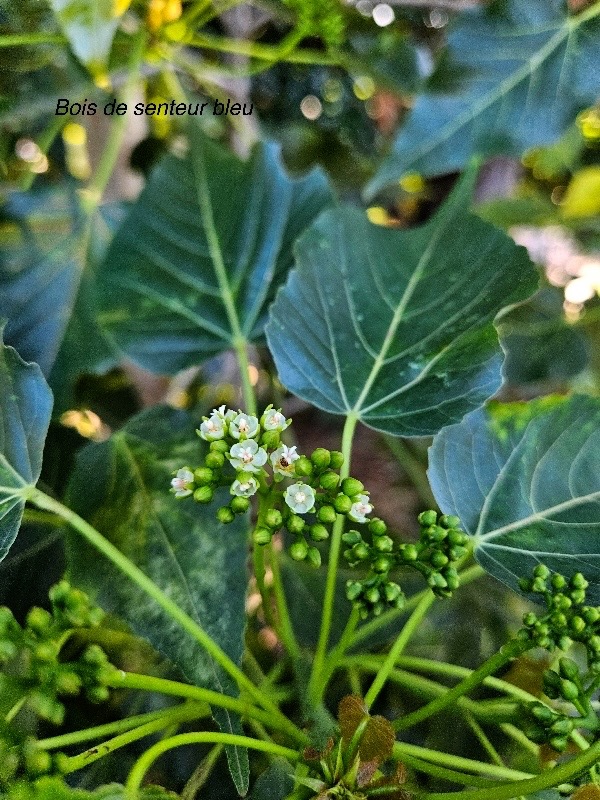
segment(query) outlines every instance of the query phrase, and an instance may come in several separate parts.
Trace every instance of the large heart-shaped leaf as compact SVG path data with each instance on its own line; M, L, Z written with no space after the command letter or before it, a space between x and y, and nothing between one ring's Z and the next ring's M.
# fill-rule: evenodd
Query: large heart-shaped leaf
M199 506L190 500L178 501L168 492L172 471L186 463L193 468L200 462L201 446L194 430L194 422L187 413L164 408L157 408L137 416L105 443L89 446L79 456L69 489L70 504L135 563L208 633L237 664L241 661L245 620L245 597L247 585L246 542L247 526L242 518L227 527L217 522L214 507ZM98 559L96 552L78 539L68 548L69 570L75 583L97 596L101 605L115 612L172 661L195 683L232 694L237 693L230 680L198 646L153 600L124 577L110 562ZM228 754L238 789L248 789L247 751L231 748ZM232 732L241 732L239 720L225 711L214 711L220 727Z
M119 345L135 361L152 371L172 374L243 341L254 341L262 337L266 308L292 263L291 244L332 198L324 174L315 170L302 179L291 180L281 168L274 145L260 145L246 164L207 139L193 125L190 136L190 151L184 159L169 154L158 166L113 242L100 277L101 321Z
M501 0L460 15L449 37L447 50L429 81L428 91L419 97L393 148L366 190L371 196L385 185L410 172L434 175L460 170L473 154L492 155L502 153L519 156L529 147L551 143L561 136L581 108L594 102L600 90L597 65L600 59L600 2L576 16L568 16L563 0Z
M496 404L468 415L461 423L441 430L431 447L429 474L433 491L442 511L459 516L465 529L474 539L475 557L488 572L516 590L519 577L528 577L537 563L545 563L550 569L569 575L581 571L591 583L587 599L600 604L600 400L590 397L576 396L569 399L551 397L530 403Z
M403 436L430 435L484 402L500 386L500 350L492 321L499 310L530 295L538 282L526 252L500 231L467 213L473 177L468 175L429 223L415 230L399 231L373 226L358 209L345 207L325 212L301 238L296 249L298 264L272 306L267 336L282 382L295 394L334 414L351 414L376 429Z
M2 330L0 326L0 561L5 557L18 532L25 503L23 491L35 485L41 472L43 448L52 410L52 396L38 365L25 363L13 348L4 345Z

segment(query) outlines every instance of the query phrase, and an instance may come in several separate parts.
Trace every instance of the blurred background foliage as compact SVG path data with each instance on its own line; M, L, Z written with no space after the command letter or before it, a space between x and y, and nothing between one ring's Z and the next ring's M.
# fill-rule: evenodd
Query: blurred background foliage
M254 108L251 116L202 116L203 133L244 158L259 138L278 142L285 167L293 176L320 165L339 196L361 206L373 224L405 229L428 220L446 196L474 150L486 157L473 202L476 214L509 232L539 266L541 289L530 301L506 312L498 322L506 358L501 399L522 399L574 389L600 394L600 119L598 70L600 43L597 3L575 0L405 0L342 2L335 0L98 0L0 0L0 318L7 318L6 341L43 368L55 394L55 413L46 448L42 482L53 493L63 495L76 454L89 441L104 441L141 410L163 402L201 414L220 403L239 404L236 367L230 352L223 352L174 375L148 373L120 350L97 309L96 285L108 247L150 171L164 154L185 148L187 117L167 116L56 115L57 98L103 106L115 97L127 97L128 104L171 101L181 85L192 100L209 103L231 97ZM487 577L461 591L453 603L440 603L413 643L413 653L474 667L498 648L522 611L522 602ZM415 534L415 513L433 504L425 473L427 440L390 439L363 428L356 437L355 474L369 485L377 510L395 530ZM0 600L21 616L35 603L43 605L47 589L64 571L62 529L40 524L33 512L9 557L0 566ZM338 447L339 421L284 393L262 338L256 337L249 373L262 405L273 401L293 417L302 452L317 446ZM284 570L292 612L303 645L316 641L323 576L296 564ZM281 655L281 645L266 622L254 587L248 597L247 668L269 670ZM155 708L160 701L118 696L102 709L73 704L66 723L69 729ZM525 28L531 53L539 55L547 42L539 32L550 29L560 43L548 59L539 58L522 87L520 54L492 50L497 37ZM131 636L126 647L109 655L145 671L168 676L175 669ZM199 758L187 749L160 763L152 778L177 790ZM102 760L82 774L83 786L123 779L136 751ZM399 684L387 689L378 704L383 714L397 715L413 707L415 699ZM472 756L481 746L469 726L452 720L454 752ZM519 663L510 679L539 693L543 663ZM222 758L202 790L202 798L221 798L226 767ZM435 746L447 723L436 718L417 729L415 741ZM341 675L329 704L362 684L364 672ZM431 148L428 171L408 162L406 143ZM335 623L338 636L348 614L342 575ZM483 65L476 60L484 42L499 60ZM386 642L393 631L382 628L367 641L375 648ZM133 80L132 52L141 36L144 49ZM461 133L447 125L464 113L472 126ZM568 76L556 75L555 55L570 64ZM266 779L256 799L270 797ZM560 51L562 29L571 33ZM238 201L231 196L232 219Z

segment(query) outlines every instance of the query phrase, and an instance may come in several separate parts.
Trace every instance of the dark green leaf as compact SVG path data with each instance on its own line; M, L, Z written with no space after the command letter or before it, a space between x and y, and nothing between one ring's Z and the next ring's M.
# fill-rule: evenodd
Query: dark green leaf
M247 578L246 561L246 522L240 518L229 526L220 525L215 518L215 506L200 506L188 498L179 501L168 491L172 472L185 464L193 468L200 463L201 445L194 431L195 425L189 414L164 408L157 408L137 416L107 442L86 448L78 459L69 490L71 507L90 521L190 615L236 663L240 662L243 650ZM96 553L78 540L69 545L70 574L75 583L96 596L100 604L126 620L135 632L147 639L182 670L194 683L234 694L236 688L190 637L144 593L137 588L107 561L99 560ZM248 789L247 751L236 748L228 756L237 760L235 780L239 790ZM241 734L240 721L227 712L214 712L221 728Z
M500 309L525 298L534 291L538 279L524 249L517 247L505 234L467 213L472 181L471 175L461 183L435 217L424 226L406 232L373 226L361 210L345 207L326 212L299 240L296 251L298 264L272 307L267 336L281 379L289 390L332 414L352 414L371 427L400 436L430 435L484 402L500 386L500 350L492 320Z
M562 291L549 287L541 291L529 301L503 317L500 330L502 345L506 353L504 372L509 383L521 383L547 381L563 381L576 375L586 367L589 359L589 344L582 330L567 324L564 318Z
M14 349L3 344L2 328L0 326L0 561L4 558L15 539L19 528L25 503L22 492L28 487L33 487L38 480L41 470L43 448L52 410L52 395L37 364L29 364L23 361Z
M290 766L284 759L277 759L265 772L260 775L256 782L251 796L251 800L284 800L290 793L294 787L294 783L292 771Z
M322 172L314 171L302 179L291 180L280 166L274 145L260 145L246 164L204 137L193 127L189 154L183 159L170 154L159 165L114 240L100 277L101 321L122 349L134 360L152 371L172 374L232 346L237 337L252 342L262 337L267 305L292 264L292 242L333 198ZM207 227L207 212L214 222L217 255L211 251L210 231ZM219 277L219 260L223 261L224 273Z
M530 403L496 404L468 415L461 423L443 429L435 439L430 452L430 478L433 491L442 511L459 516L465 529L474 539L475 557L488 572L516 590L519 577L528 577L537 563L545 563L550 569L569 575L581 570L589 581L588 600L600 603L600 400L591 397L575 396L569 399L551 397Z
M394 144L392 152L382 165L366 190L370 196L405 173L418 172L425 175L437 175L460 170L474 153L487 156L497 154L520 155L528 148L553 142L565 131L578 111L596 100L600 87L597 66L600 56L600 5L596 3L577 16L567 16L562 0L501 0L460 15L449 37L448 48L429 82L428 92L420 96Z
M7 317L6 340L17 349L23 358L37 362L47 376L55 359L71 313L84 260L82 239L76 211L76 199L71 191L34 195L14 194L3 211L4 220L1 228L0 263L0 317Z

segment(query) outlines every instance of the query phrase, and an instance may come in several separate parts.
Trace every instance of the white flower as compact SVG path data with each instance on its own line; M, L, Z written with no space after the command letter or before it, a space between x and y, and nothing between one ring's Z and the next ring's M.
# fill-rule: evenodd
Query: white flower
M266 463L267 457L267 451L259 447L256 441L250 439L243 442L237 443L232 446L228 455L229 460L234 469L249 472L257 472Z
M294 474L294 468L293 464L299 457L296 451L296 446L288 447L286 445L282 445L270 455L270 459L273 466L274 473L284 476L290 476Z
M255 494L258 489L258 483L256 479L250 475L244 474L240 474L238 479L235 480L232 485L230 490L233 495L244 497L249 497Z
M213 417L215 415L219 417L228 423L229 422L236 417L236 412L231 409L227 409L225 405L221 405L218 409L213 409L212 413Z
M353 498L353 504L350 511L348 513L348 517L355 522L360 523L366 523L366 516L372 512L373 507L369 502L369 496L365 494L360 494Z
M314 507L315 499L314 491L309 485L302 483L296 483L287 488L284 498L286 503L295 513L302 514L307 513Z
M231 436L236 439L241 439L252 438L256 436L259 430L259 424L258 419L254 416L247 415L243 413L239 413L230 423L229 431Z
M194 486L194 476L192 472L189 468L186 467L178 470L175 477L171 481L171 491L175 493L175 497L184 497L188 496L192 493Z
M263 414L261 418L261 425L265 430L274 431L284 431L289 425L291 421L286 419L279 409L277 410L271 407L268 407Z
M224 419L218 414L213 411L212 415L204 420L200 427L199 434L205 441L213 441L224 438L226 432Z

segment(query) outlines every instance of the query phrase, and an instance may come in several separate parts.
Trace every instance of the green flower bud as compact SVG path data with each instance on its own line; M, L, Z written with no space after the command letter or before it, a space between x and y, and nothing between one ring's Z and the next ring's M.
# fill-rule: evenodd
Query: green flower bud
M350 477L343 479L341 485L341 489L344 494L351 498L355 497L363 492L365 487L363 483L357 479Z
M290 554L291 558L297 561L303 561L307 557L309 548L306 541L302 538L303 539L298 539L291 545L290 550Z
M223 453L216 451L212 451L207 454L205 461L206 467L212 470L220 469L225 464L225 458Z
M549 741L550 746L558 752L562 752L566 749L568 742L568 738L564 736L553 736Z
M594 635L589 638L587 642L587 646L591 651L596 653L600 653L600 635Z
M222 439L211 442L210 447L210 452L216 452L224 454L228 452L230 448L230 445Z
M342 466L344 462L344 457L342 452L331 450L330 453L330 468L335 470L339 470Z
M373 541L373 548L379 552L391 552L393 549L393 540L388 536L382 535L384 536L377 536Z
M235 515L233 511L230 506L223 506L218 509L216 515L218 521L223 524L228 524L234 521Z
M560 675L564 678L574 682L574 683L579 684L580 680L580 673L578 665L571 659L564 657L559 660L559 669Z
M346 495L340 492L335 498L333 502L334 507L336 511L341 514L347 514L352 508L352 500Z
M81 689L82 684L81 679L76 673L67 669L58 674L55 682L57 693L67 695L76 695Z
M463 557L467 552L467 548L460 546L451 547L448 553L452 561L457 561Z
M267 528L263 527L257 527L253 532L252 537L255 544L262 546L266 545L270 543L272 538L272 531Z
M322 506L317 513L317 517L320 522L327 524L331 524L335 522L336 516L336 512L335 508L331 505L326 504Z
M373 562L372 567L373 571L380 574L390 571L388 570L393 566L393 562L389 558L385 556L381 556Z
M385 535L387 531L387 525L382 519L374 518L370 520L368 527L369 531L373 537L381 537Z
M544 723L549 724L553 721L556 715L553 710L541 703L532 703L528 710L535 718Z
M233 496L230 501L229 505L234 514L241 514L247 512L251 505L251 501L248 497L238 496Z
M196 502L204 504L210 503L212 501L214 493L212 489L208 486L202 486L195 490L193 494L193 498Z
M458 573L455 569L450 567L443 571L443 575L446 581L447 581L448 589L452 591L456 591L460 585L460 578Z
M562 698L568 701L573 701L578 699L580 693L578 688L576 684L570 680L562 679L560 686L560 694Z
M546 590L546 585L545 581L541 578L535 578L531 585L531 591L534 593L544 593Z
M533 571L534 578L540 578L546 580L550 575L550 570L543 564L537 564Z
M56 645L50 642L46 642L37 646L34 651L34 656L37 661L46 663L50 663L54 661L58 654Z
M327 491L331 491L335 489L340 482L340 478L338 474L332 471L327 471L320 476L319 483L322 488Z
M353 581L349 580L346 584L346 596L348 600L352 602L360 597L362 593L363 588L361 583L357 581Z
M573 721L565 717L561 717L554 722L551 726L551 731L556 734L563 735L568 735L572 732L573 728Z
M449 560L445 554L440 551L434 551L431 555L430 562L435 569L440 569L448 564Z
M429 586L433 589L447 589L447 582L440 573L435 572L428 576L427 582Z
M448 530L447 539L451 546L465 546L468 542L468 536L460 530L454 529Z
M28 612L25 623L32 631L39 634L44 633L49 629L52 623L52 615L47 611L38 607L34 607Z
M274 530L279 530L283 524L283 520L281 512L277 509L271 508L266 512L265 517L265 524L270 528Z
M324 448L318 448L313 451L310 457L313 465L319 471L327 469L330 465L331 457L330 451Z
M310 527L310 534L311 538L315 541L323 541L329 538L329 532L323 525L319 524L315 524Z
M345 532L342 536L342 540L345 544L352 545L356 544L362 541L362 535L358 531L354 530L349 530L351 531Z
M286 526L289 532L293 534L300 534L304 530L305 524L305 520L301 517L292 513L287 517Z
M434 543L438 543L442 542L446 538L448 534L447 530L439 526L432 526L426 529L422 533L422 538L429 542Z
M559 591L565 588L567 584L566 580L563 575L558 574L554 574L551 578L551 585L554 590Z
M583 589L584 590L588 588L589 584L581 572L573 574L570 580L570 585L571 587L579 590Z
M38 749L35 745L25 748L25 768L30 776L37 776L45 774L51 770L52 764L52 757L48 752Z
M547 736L546 730L543 726L534 724L525 726L523 730L525 736L533 742L538 744L542 744L546 742Z
M585 602L586 597L586 593L584 589L573 589L570 594L572 600L575 604L579 605Z
M274 450L278 448L280 444L281 440L280 432L275 430L269 430L264 432L261 438L260 442L263 447L268 450Z
M563 594L556 594L552 599L552 606L557 610L562 612L567 611L572 607L573 603L571 598Z
M15 657L18 651L16 646L12 642L5 640L0 640L0 664L8 661Z
M110 692L108 688L104 686L93 686L86 689L86 696L89 701L95 704L106 702L110 697Z
M321 555L319 551L316 547L309 547L308 550L306 559L313 567L317 568L321 566Z
M295 474L299 476L310 476L314 470L312 462L305 456L301 456L294 462Z
M393 582L388 582L384 587L384 592L385 598L388 603L393 603L397 601L402 595L402 591L400 586Z
M593 607L585 606L581 611L581 615L587 624L594 624L600 620L600 609Z
M537 621L537 617L535 613L531 612L527 612L527 613L523 615L523 623L528 627L532 627Z
M46 720L56 725L61 725L63 721L65 710L63 705L52 697L40 691L35 691L29 694L29 701L31 706L37 715Z
M422 511L418 516L418 521L421 526L428 527L437 524L437 515L436 511L432 510Z
M56 772L60 774L66 774L69 768L70 764L70 760L68 756L64 753L59 752L54 754L53 759L53 767Z
M413 544L400 545L399 551L401 558L406 562L413 562L418 560L419 552L417 547Z
M198 467L194 472L194 479L197 484L202 485L207 485L213 482L215 476L213 470L208 467Z
M358 543L352 547L352 553L354 557L357 561L362 561L366 560L369 556L369 550L367 546L363 543Z
M442 515L439 520L439 525L445 528L449 529L453 528L454 530L460 526L460 520L457 516L451 515Z
M365 591L364 596L367 601L372 604L379 602L381 596L379 590L375 587L371 587Z
M563 628L567 625L567 618L564 613L560 612L555 612L550 616L550 620L554 628L558 629Z

